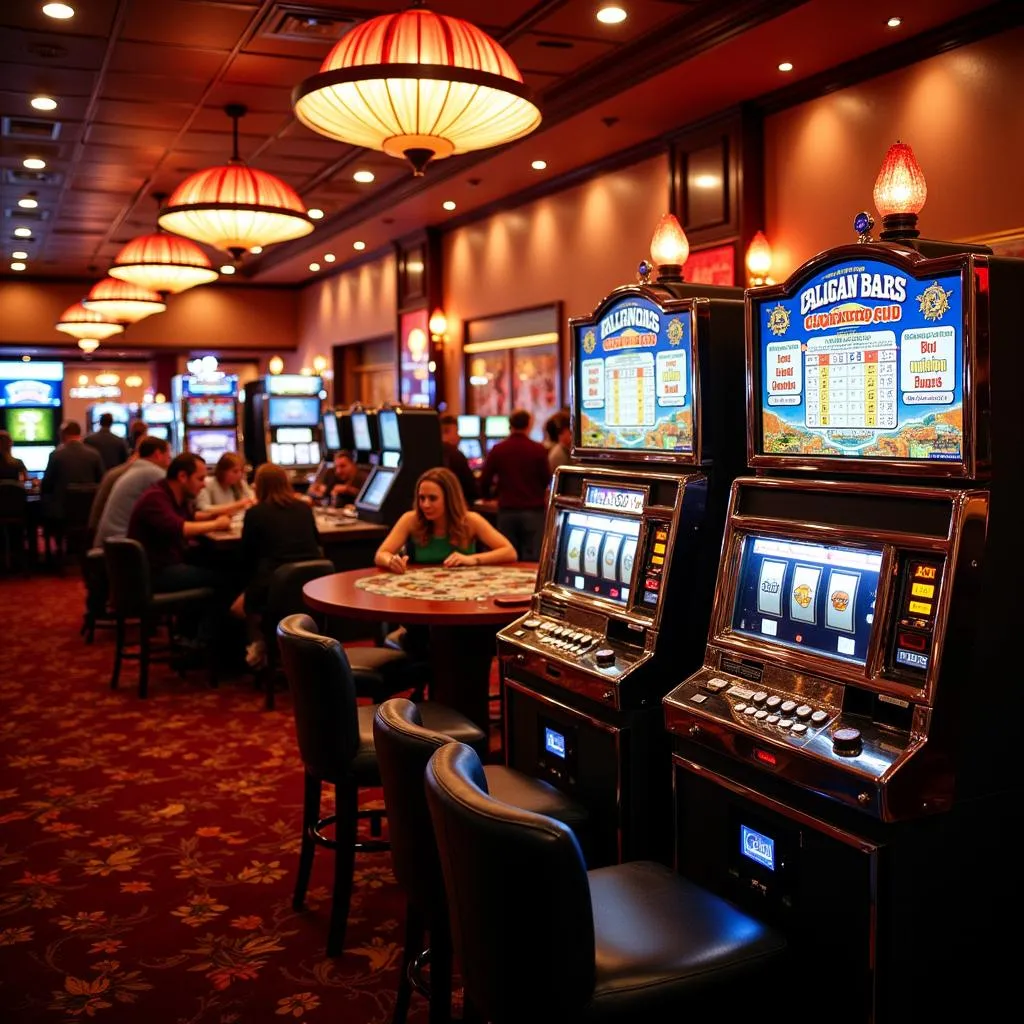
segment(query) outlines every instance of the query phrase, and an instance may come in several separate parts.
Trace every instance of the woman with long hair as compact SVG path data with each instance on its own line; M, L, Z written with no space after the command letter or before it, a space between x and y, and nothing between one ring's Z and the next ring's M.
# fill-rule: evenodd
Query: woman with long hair
M236 452L226 452L218 460L213 475L208 477L196 500L197 510L207 514L204 518L223 514L230 515L248 508L254 504L255 500L252 490L244 478L245 463L241 455Z
M266 648L262 619L268 602L270 581L276 568L288 563L323 558L312 508L292 487L286 469L272 463L265 463L258 468L255 478L255 503L244 515L241 542L241 564L252 571L243 593L232 604L232 614L246 619L249 639L245 661L253 668L260 668L266 663Z
M0 430L0 480L10 480L23 483L27 478L27 469L21 460L14 457L12 452L13 442L10 433L5 430Z
M423 473L417 482L413 509L403 514L376 552L374 561L378 567L396 573L404 573L410 563L441 565L450 568L465 566L496 565L517 561L516 551L510 541L479 514L467 509L461 486L456 476L449 469L435 468Z

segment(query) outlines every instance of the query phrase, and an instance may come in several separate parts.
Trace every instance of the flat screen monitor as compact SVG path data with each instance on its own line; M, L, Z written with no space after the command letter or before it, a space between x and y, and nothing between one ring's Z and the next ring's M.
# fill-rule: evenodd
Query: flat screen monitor
M311 427L319 425L321 417L321 403L319 397L313 396L289 397L278 396L269 398L268 422L271 427L292 426L306 426Z
M147 424L147 435L169 441L170 439L170 429L168 425L164 423L151 423Z
M504 415L490 415L485 418L484 425L484 433L487 438L493 438L500 439L506 437L510 431L509 417Z
M504 439L501 438L487 438L485 441L485 449L486 453L490 453L494 448L498 444Z
M381 465L388 468L398 468L401 458L401 453L397 451L392 451L384 450L381 456Z
M234 425L236 418L236 399L232 396L201 396L187 398L185 410L185 418L186 426L195 427L213 427Z
M483 460L483 453L480 439L477 437L472 438L464 438L459 441L459 449L465 457L471 469L479 468L482 464Z
M123 422L119 422L115 421L111 427L111 432L115 435L124 439L127 439L127 424Z
M281 443L310 443L313 439L313 435L312 428L306 427L282 427L275 430L275 440Z
M629 452L644 455L663 453L688 455L694 451L694 394L691 315L686 311L670 314L645 297L631 295L620 298L604 309L599 319L573 324L573 353L578 412L576 421L577 445L584 450Z
M211 473L219 459L224 453L237 451L237 439L234 431L214 430L192 430L186 432L185 443L185 449L203 458Z
M55 445L13 445L11 451L13 458L22 460L28 473L37 475L42 474L46 469L50 455L55 449Z
M322 389L322 378L314 375L286 374L280 374L267 377L267 392L271 395L319 396L319 393Z
M93 421L98 425L100 417L105 413L109 413L112 417L115 424L120 423L127 424L130 418L128 407L124 404L113 402L105 402L94 405L90 410Z
M479 438L481 435L481 419L480 415L464 414L457 417L457 429L459 438Z
M627 606L632 592L640 523L637 519L572 511L559 513L555 582L580 593L604 598L622 606Z
M378 422L381 439L381 448L386 451L401 451L401 443L397 413L393 410L381 410L378 415Z
M63 363L34 361L0 361L0 406L61 406Z
M959 272L916 280L900 269L875 259L836 264L802 281L791 297L753 301L755 454L797 461L813 458L963 462L964 306L962 282Z
M14 444L55 444L57 437L56 409L52 407L24 408L9 407L6 411L4 418L5 424Z
M296 445L289 443L284 443L272 442L270 454L271 462L283 466L294 466L296 463Z
M322 419L323 437L326 448L331 452L337 451L342 448L338 420L335 412L329 410L324 413Z
M163 423L171 423L174 417L173 408L170 403L150 403L142 405L141 412L141 417L146 424Z
M874 617L882 556L881 549L859 548L748 534L744 539L733 608L732 631L774 644L864 666L866 660Z
M351 415L351 422L353 433L354 444L357 451L364 452L372 452L373 446L369 426L368 417L366 413L354 412Z
M357 500L357 506L364 506L375 510L380 508L390 489L397 473L396 469L379 466L374 469L363 488Z

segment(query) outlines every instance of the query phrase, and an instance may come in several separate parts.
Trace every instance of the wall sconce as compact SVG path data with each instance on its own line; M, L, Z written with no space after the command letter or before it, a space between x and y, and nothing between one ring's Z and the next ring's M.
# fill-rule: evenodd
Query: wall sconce
M443 344L447 339L447 332L448 324L446 316L444 312L441 308L437 308L430 317L428 325L432 340L436 343Z
M775 283L773 279L768 276L773 262L773 255L770 244L763 232L758 230L747 249L745 261L748 272L748 284L753 287Z
M325 356L321 355L317 355L313 357L312 366L315 373L320 376L323 376L324 372L327 368L328 362Z
M270 358L268 362L268 370L271 375L277 375L283 372L284 366L283 359L279 356L275 355Z

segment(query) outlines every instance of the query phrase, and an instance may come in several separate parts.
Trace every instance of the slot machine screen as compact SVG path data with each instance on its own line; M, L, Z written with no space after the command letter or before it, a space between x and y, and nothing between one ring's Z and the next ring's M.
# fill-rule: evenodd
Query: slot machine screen
M236 450L237 443L234 431L204 430L186 432L185 446L186 450L200 456L205 461L211 473L222 455Z
M620 451L640 454L661 453L686 454L694 452L693 330L690 312L668 313L643 296L627 296L609 306L599 320L573 324L574 367L578 414L575 427L577 446L583 449Z
M274 396L269 398L268 422L271 427L305 426L312 427L319 425L321 417L321 400L315 396Z
M622 606L628 605L633 582L640 523L635 519L564 510L560 516L555 582L572 590L613 601Z
M142 406L142 418L147 424L162 423L169 423L173 422L173 409L170 403L152 403Z
M865 665L874 618L882 556L881 550L830 545L761 536L745 535L733 608L732 631L767 642L861 665Z
M236 412L236 401L234 397L228 396L205 396L189 398L186 403L186 425L194 427L215 426L228 426L235 424Z
M391 487L397 470L378 466L371 474L357 500L357 506L364 506L374 509L379 509Z
M328 450L332 452L341 449L342 447L338 422L336 414L332 411L328 411L323 414L322 422L324 442Z
M459 441L459 449L465 457L471 469L477 469L481 467L483 462L483 454L481 444L479 438L464 438Z
M486 453L490 453L494 448L504 438L487 438L485 441L485 449Z
M490 415L485 418L484 425L484 429L485 437L493 439L501 439L509 435L510 430L509 417L504 415Z
M479 438L481 434L481 419L480 415L464 414L457 417L457 430L459 438Z
M351 413L351 421L354 443L356 450L368 452L373 450L367 414L363 413Z
M286 466L294 466L296 463L296 445L291 443L287 443L271 442L271 461L277 465Z
M756 454L782 458L824 457L951 462L963 462L964 306L960 272L917 281L893 266L871 259L831 267L805 281L791 298L754 300L752 310L755 338L754 422L759 429Z
M168 425L163 423L147 423L147 435L165 440L170 442L170 430Z
M64 363L33 361L29 362L0 360L0 406L48 406L59 407L61 402Z
M378 417L382 449L389 451L401 451L401 443L397 413L392 410L382 410Z
M400 465L401 453L397 451L392 451L384 450L381 456L381 465L387 468L396 468Z
M127 425L123 422L116 422L115 420L110 429L113 434L123 439L127 439Z
M50 407L28 408L18 408L12 407L7 409L5 417L6 427L14 444L54 444L56 440L55 408Z
M21 460L24 464L28 473L38 475L42 474L46 469L50 455L55 449L54 445L43 445L31 446L13 445L10 452L14 458Z

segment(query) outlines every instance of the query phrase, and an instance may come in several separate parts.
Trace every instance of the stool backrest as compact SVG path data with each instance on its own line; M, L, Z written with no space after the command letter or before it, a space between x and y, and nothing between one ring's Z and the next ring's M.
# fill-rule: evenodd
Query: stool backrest
M328 559L318 559L289 563L279 566L272 574L269 585L265 618L271 629L276 628L277 623L286 616L302 612L305 607L302 590L307 582L335 572L334 564Z
M66 529L83 529L87 527L90 513L96 495L99 489L99 484L73 483L68 485L64 498L64 521Z
M490 1021L574 1020L592 995L595 982L595 939L589 884L583 856L572 830L554 819L506 804L489 796L479 756L467 745L453 742L440 747L432 756L425 775L425 788L446 889L454 947L460 959L464 984L472 1005Z
M0 483L0 520L9 523L16 523L24 521L26 517L27 497L23 484L17 481L3 480Z
M317 778L334 782L345 777L359 748L359 733L355 683L347 657L338 641L315 633L314 621L306 614L293 614L281 620L276 629L282 664L293 699L294 717L300 755L307 770Z
M379 705L375 714L373 729L375 747L387 812L393 873L410 901L430 915L447 914L444 883L424 787L425 771L433 753L452 739L447 734L424 728L418 707L406 698L391 698Z
M149 605L152 595L148 556L140 542L127 538L112 538L105 541L103 547L111 602L118 616L128 618L141 615Z

